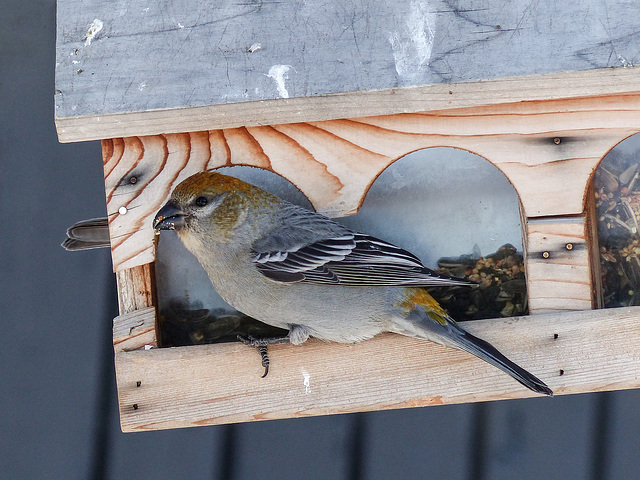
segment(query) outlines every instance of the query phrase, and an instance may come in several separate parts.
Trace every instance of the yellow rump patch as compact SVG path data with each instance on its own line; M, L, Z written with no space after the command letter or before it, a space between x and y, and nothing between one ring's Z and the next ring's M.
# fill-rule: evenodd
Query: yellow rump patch
M429 316L434 320L443 325L446 325L448 316L446 312L426 290L422 288L409 288L404 288L404 299L396 305L406 311L406 315L417 307L422 307Z

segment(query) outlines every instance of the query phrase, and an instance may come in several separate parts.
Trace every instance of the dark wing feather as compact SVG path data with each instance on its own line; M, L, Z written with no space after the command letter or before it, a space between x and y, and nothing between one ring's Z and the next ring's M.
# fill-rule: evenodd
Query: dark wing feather
M441 275L425 267L417 257L409 252L389 243L368 235L351 232L345 232L331 238L322 239L302 246L297 246L285 251L258 252L254 249L253 254L258 270L267 277L273 280L286 283L297 282L320 284L338 284L348 286L408 286L467 285L473 282Z

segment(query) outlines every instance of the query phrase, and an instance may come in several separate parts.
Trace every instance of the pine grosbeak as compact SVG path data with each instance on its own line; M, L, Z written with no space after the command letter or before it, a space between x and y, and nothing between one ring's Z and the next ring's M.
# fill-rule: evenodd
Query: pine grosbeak
M508 359L489 343L468 333L457 324L422 287L436 285L469 284L464 280L443 276L424 267L416 256L382 240L354 231L321 215L285 201L241 180L214 172L202 172L187 178L174 189L170 199L154 219L154 229L159 230L174 229L184 244L199 260L220 296L234 308L265 323L289 330L287 340L294 344L301 344L311 336L327 341L358 342L387 331L427 340L466 351L501 369L535 392L552 396L552 392L543 382Z

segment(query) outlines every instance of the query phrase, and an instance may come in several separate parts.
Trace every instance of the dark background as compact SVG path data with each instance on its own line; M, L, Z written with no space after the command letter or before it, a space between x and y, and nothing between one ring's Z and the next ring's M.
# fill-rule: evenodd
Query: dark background
M632 391L357 414L122 435L119 429L111 340L111 319L118 314L114 280L108 250L68 253L59 246L67 226L78 220L106 214L100 143L58 144L54 125L55 5L54 0L23 1L3 0L0 36L0 239L1 254L0 341L0 471L3 478L29 479L106 478L284 479L305 478L339 479L412 478L484 479L635 479L640 468L640 391Z

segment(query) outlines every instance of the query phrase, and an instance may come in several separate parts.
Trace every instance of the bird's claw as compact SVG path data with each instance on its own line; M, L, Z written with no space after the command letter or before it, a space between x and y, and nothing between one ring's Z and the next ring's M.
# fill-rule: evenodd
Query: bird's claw
M243 343L248 346L255 347L260 347L268 345L268 344L267 342L266 344L264 339L258 339L250 335L245 336L241 335L237 335L237 339Z
M269 370L269 364L270 364L267 351L267 346L260 346L258 347L257 347L260 354L262 358L262 365L265 369L264 373L261 378L265 378L268 374Z
M238 334L237 339L246 345L257 348L262 358L262 365L265 369L262 379L266 377L269 371L269 366L270 362L268 357L267 346L271 344L286 343L289 341L289 337L277 337L258 339L250 335L244 336Z
M240 341L246 345L254 347L261 347L276 344L289 343L290 341L289 335L281 337L256 338L250 335L244 336L239 334L237 337L239 341Z

